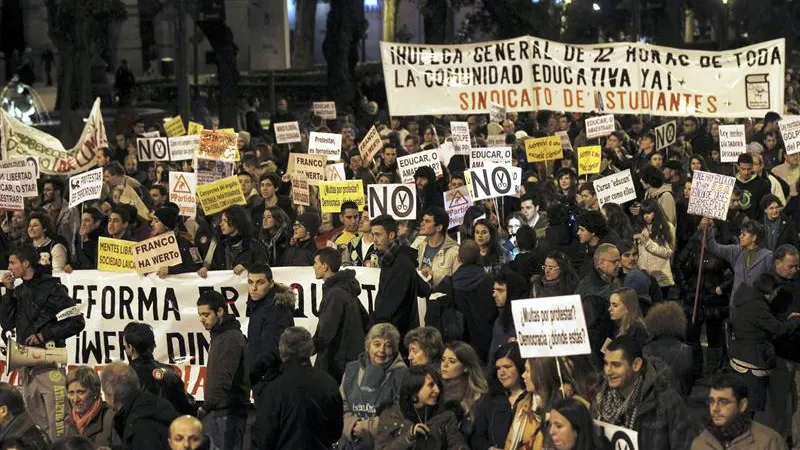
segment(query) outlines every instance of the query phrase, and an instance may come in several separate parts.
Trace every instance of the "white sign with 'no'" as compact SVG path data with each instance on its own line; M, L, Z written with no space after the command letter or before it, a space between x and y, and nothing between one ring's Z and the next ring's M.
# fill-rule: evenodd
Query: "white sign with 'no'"
M370 214L373 218L379 215L389 215L398 220L409 220L417 218L417 205L416 188L414 185L396 184L373 184L368 187L368 201Z

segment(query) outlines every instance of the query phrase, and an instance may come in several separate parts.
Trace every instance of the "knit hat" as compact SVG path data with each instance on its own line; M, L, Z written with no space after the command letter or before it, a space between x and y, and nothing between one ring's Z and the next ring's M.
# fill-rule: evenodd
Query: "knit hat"
M650 277L639 269L634 269L625 274L624 287L635 289L637 295L649 295L651 283Z
M582 227L600 237L605 237L608 232L607 224L605 219L600 211L591 210L583 213L577 218L577 226Z
M667 168L675 171L679 172L683 171L681 162L677 160L669 160L663 165Z
M423 166L416 169L414 175L414 179L421 178L426 178L430 182L436 181L436 176L435 172L432 167L427 166Z
M249 132L245 131L240 131L238 134L239 138L240 138L245 141L245 145L249 145L251 141L251 135Z
M160 207L153 213L164 226L170 230L174 230L176 226L178 218L178 212L170 207Z
M306 212L301 214L296 217L296 221L303 225L306 229L307 232L311 235L316 235L318 232L320 224L320 220L319 216L315 213L310 212Z

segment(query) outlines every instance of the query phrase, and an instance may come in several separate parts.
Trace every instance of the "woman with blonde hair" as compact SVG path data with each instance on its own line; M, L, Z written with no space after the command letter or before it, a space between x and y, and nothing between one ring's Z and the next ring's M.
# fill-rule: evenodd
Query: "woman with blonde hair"
M459 403L464 415L461 426L462 431L466 437L471 434L474 422L476 405L488 391L488 383L485 377L478 355L471 345L458 341L451 341L445 347L441 360L441 373L444 385L443 395L445 401L455 401Z
M630 336L642 345L649 341L649 335L643 317L639 303L639 299L635 290L631 288L621 288L613 291L610 297L609 315L615 326L614 338L624 335Z

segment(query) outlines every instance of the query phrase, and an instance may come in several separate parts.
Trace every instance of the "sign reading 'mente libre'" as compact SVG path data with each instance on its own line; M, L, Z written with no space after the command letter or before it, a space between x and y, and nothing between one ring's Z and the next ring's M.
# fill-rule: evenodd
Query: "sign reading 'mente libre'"
M434 45L381 42L382 62L390 111L397 116L443 114L489 113L495 103L511 111L553 110L575 112L603 111L607 114L650 114L662 116L745 117L763 116L767 111L782 111L786 55L784 39L768 41L741 48L723 51L689 50L627 42L605 44L571 45L530 36L506 40L452 45Z

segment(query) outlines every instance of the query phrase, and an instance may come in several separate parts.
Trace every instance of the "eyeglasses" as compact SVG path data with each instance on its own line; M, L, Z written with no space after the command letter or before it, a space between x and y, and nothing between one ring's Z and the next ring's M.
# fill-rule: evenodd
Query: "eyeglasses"
M555 271L560 270L560 267L556 266L549 266L543 265L542 264L541 269L546 272L551 271Z
M296 222L293 224L293 228L305 228L305 227L302 223Z
M621 261L621 259L619 258L615 259L612 259L614 260L608 259L604 259L605 262L608 262L614 265L616 265L620 263Z
M736 401L735 399L731 399L723 398L718 399L708 398L705 403L709 406L720 405L718 406L726 407L730 405L735 403Z

